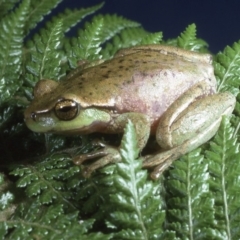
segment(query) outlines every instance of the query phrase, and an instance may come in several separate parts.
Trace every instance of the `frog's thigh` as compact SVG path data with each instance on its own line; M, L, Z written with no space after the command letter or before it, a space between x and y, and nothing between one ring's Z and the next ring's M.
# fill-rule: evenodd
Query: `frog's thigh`
M172 148L178 146L182 144L186 141L193 138L200 133L201 133L211 126L217 131L221 120L221 116L225 114L231 114L233 110L235 103L235 99L233 95L226 92L213 95L206 96L195 101L187 106L184 110L177 113L177 114L170 109L164 115L160 120L156 134L157 141L162 148L167 149ZM180 102L181 105L181 99Z

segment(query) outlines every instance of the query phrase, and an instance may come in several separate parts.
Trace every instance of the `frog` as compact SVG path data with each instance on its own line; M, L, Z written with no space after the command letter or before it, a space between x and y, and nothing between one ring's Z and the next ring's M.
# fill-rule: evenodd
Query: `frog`
M201 53L170 46L156 44L130 47L118 51L113 58L106 60L100 60L87 65L86 61L67 75L65 79L58 82L50 79L43 79L37 82L33 91L34 98L25 111L24 116L27 127L34 132L65 134L90 134L96 132L106 134L122 134L127 123L131 121L135 127L137 146L141 154L151 136L155 137L158 146L157 150L144 156L139 156L142 161L143 168L150 169L150 177L157 180L169 166L183 155L197 148L212 138L218 130L223 115L232 115L236 101L234 95L229 92L217 92L217 83L212 62L212 56L207 53ZM112 146L98 141L99 148L91 152L75 156L73 160L75 164L83 166L83 175L88 177L99 168L111 163L121 162L120 146ZM90 164L85 163L90 159L92 159Z

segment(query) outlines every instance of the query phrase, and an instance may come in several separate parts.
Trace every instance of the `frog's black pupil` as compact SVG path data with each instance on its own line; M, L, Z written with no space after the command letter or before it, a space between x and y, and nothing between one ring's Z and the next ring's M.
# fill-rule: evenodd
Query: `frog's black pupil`
M72 106L65 106L59 109L61 112L65 112L65 113L71 110L72 108Z

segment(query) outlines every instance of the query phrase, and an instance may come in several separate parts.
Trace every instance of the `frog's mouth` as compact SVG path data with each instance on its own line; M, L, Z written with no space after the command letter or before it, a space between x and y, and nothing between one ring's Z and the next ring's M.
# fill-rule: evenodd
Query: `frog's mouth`
M104 123L99 121L95 121L95 122L91 124L88 126L84 126L72 129L53 130L47 131L50 133L65 135L77 135L75 134L84 135L94 133L94 132L105 133L107 132L107 129L108 123Z
M35 132L44 133L57 133L66 135L77 134L88 134L94 132L106 132L106 129L109 124L111 117L108 112L103 111L96 109L83 109L73 120L59 120L53 112L29 113L27 110L25 113L25 120L27 127L31 130Z

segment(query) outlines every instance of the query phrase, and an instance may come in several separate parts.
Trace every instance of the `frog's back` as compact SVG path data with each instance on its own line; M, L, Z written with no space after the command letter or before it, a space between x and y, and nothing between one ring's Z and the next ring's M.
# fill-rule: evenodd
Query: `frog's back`
M172 55L165 55L155 51L142 51L123 56L119 56L105 62L96 66L84 69L78 77L70 79L65 84L64 91L74 93L81 98L81 103L83 107L111 107L116 111L120 113L127 112L141 112L147 114L154 119L159 118L162 114L169 106L173 102L182 94L192 86L201 80L208 81L213 92L215 91L216 81L213 73L213 69L210 64L204 63L199 64L197 61L193 61Z

